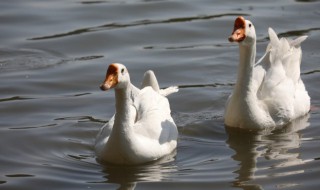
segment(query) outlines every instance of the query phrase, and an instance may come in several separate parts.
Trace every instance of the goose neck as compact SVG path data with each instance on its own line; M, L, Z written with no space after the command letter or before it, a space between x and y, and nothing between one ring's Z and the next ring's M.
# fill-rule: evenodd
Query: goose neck
M252 84L253 68L255 63L256 49L256 44L254 43L251 45L243 45L241 44L239 45L240 57L238 72L236 87L235 89L237 92L241 92L246 93L250 91L251 85Z
M123 88L115 89L115 98L116 100L115 105L116 109L115 118L114 129L117 128L117 130L123 131L126 130L131 129L135 122L136 116L136 109L134 105L134 100L137 96L139 93L139 89L130 83Z

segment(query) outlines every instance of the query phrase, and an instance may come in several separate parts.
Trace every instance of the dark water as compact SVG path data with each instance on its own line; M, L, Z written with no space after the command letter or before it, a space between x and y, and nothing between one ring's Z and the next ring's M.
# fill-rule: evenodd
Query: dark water
M100 1L62 0L51 1L35 0L24 0L0 1L0 173L0 189L163 189L243 189L248 190L265 189L304 189L315 190L319 189L320 163L320 92L319 88L320 70L319 62L320 26L320 1L314 0L253 1L165 0L104 0ZM223 123L224 104L235 82L239 47L226 41L233 28L233 22L237 15L243 15L255 24L258 38L258 58L262 55L268 43L267 30L270 25L282 36L293 37L304 35L310 36L303 44L302 77L312 99L312 110L309 115L294 122L285 128L272 131L253 132L225 127ZM180 135L176 154L152 164L128 167L98 164L95 159L93 145L98 129L114 114L114 94L101 92L98 87L104 76L107 65L113 62L120 62L126 65L130 72L132 82L138 87L145 71L149 69L154 70L162 87L177 85L181 87L180 92L169 97L174 118L179 128Z

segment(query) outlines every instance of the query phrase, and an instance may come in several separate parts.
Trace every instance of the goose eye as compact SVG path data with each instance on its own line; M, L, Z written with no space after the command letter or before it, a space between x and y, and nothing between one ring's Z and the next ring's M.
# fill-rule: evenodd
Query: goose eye
M249 25L250 29L252 25L250 23Z
M121 73L124 74L124 69L122 67Z

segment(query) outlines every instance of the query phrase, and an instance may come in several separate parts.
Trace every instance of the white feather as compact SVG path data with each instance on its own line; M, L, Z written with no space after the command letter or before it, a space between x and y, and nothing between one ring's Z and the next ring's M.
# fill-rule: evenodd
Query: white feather
M134 164L139 164L153 161L170 154L175 150L177 143L178 132L174 121L171 116L171 112L169 102L167 98L161 94L159 89L153 89L159 86L153 71L147 71L144 77L144 86L141 90L135 87L131 84L129 78L129 83L126 88L120 89L116 89L116 113L102 128L99 133L96 140L95 149L98 160L116 164L125 164L129 165Z
M235 89L227 102L225 116L225 124L232 127L255 128L272 127L284 125L293 120L308 113L310 109L310 98L300 77L300 67L302 54L300 44L306 39L306 35L293 40L289 40L285 38L279 38L271 27L268 31L270 40L265 55L255 64L253 59L249 59L248 56L255 57L256 39L254 28L251 26L249 35L250 41L246 39L239 43L240 53L240 60L238 78ZM246 45L249 44L250 48Z

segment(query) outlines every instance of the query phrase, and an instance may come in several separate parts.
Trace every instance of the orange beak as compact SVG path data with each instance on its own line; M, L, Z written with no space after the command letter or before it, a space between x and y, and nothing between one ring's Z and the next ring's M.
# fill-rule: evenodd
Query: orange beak
M118 69L116 65L112 64L108 67L108 68L105 80L104 81L100 86L100 89L104 91L106 91L114 87L118 84Z
M245 32L245 19L241 16L239 16L235 21L234 25L234 29L231 36L228 38L230 42L239 42L243 41L246 37Z

